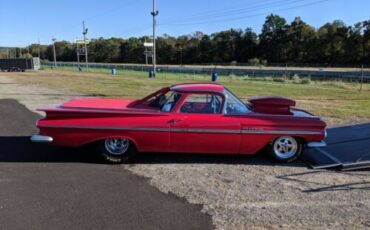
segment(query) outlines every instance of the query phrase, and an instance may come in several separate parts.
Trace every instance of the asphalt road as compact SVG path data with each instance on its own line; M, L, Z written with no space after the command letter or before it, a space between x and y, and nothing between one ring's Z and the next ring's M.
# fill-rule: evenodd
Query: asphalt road
M15 100L0 100L0 229L141 229L200 229L204 230L213 228L210 216L201 213L200 206L190 204L170 194L165 194L150 185L146 179L132 174L119 165L111 165L103 164L86 151L58 148L46 145L39 145L29 142L29 136L38 131L33 126L39 116L31 112Z

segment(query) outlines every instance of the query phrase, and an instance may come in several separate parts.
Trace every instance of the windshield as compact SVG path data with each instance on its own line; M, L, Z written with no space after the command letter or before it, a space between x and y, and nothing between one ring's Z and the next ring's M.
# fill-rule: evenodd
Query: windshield
M176 104L180 99L182 95L183 94L179 93L169 90L169 88L164 88L142 99L137 101L136 103L132 105L133 107L138 108L152 109L159 110L163 112L171 112L174 107Z
M171 94L170 90L168 88L164 88L162 89L157 91L147 96L142 99L136 101L130 106L137 108L157 109L159 110L163 104L167 101L167 99Z
M232 115L236 114L244 114L250 112L250 111L246 105L230 91L227 89L225 89L226 104L225 113L226 114Z

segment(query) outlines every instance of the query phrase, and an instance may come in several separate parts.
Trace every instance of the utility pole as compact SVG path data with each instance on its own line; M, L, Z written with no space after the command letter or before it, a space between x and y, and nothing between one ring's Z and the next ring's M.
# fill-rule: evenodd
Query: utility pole
M86 68L87 71L88 67L88 55L87 44L86 35L88 32L88 28L85 27L85 21L83 21L83 32L84 44L85 54Z
M155 75L156 69L156 17L159 13L159 11L155 9L155 0L153 0L153 12L152 10L151 14L153 18L153 57L152 55L153 63L153 72Z
M56 38L52 38L53 44L53 50L54 64L55 69L57 67L56 56L56 51L55 44Z

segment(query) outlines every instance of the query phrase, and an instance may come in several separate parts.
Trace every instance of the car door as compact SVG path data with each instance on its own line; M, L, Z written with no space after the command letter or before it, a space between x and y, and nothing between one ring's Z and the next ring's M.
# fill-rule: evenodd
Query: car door
M196 153L216 153L221 154L234 153L234 154L239 152L240 141L241 137L240 130L240 121L235 117L226 116L222 115L224 98L219 93L190 93L185 95L185 97L178 106L177 111L172 114L171 126L170 147L173 152Z
M170 138L171 126L173 119L173 115L172 113L173 109L181 98L183 94L171 91L167 91L168 95L164 97L165 101L161 107L159 113L154 113L150 115L146 114L142 115L142 117L134 116L128 120L125 118L127 123L132 126L134 131L132 134L139 143L140 147L140 151L145 152L170 152Z

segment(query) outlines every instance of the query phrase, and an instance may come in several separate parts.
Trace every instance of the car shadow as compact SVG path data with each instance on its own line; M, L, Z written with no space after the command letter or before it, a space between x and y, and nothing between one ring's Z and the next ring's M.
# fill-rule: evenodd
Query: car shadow
M66 162L76 162L93 163L97 163L100 161L96 156L88 154L87 153L86 149L76 148L69 148L59 147L51 145L45 144L37 144L30 141L30 136L19 136L14 137L0 137L0 162Z
M77 148L71 148L61 147L45 144L32 143L30 140L30 136L0 137L0 162L46 162L50 163L71 162L83 163L106 164L90 147ZM303 162L299 161L291 163L277 163L273 161L263 152L260 153L253 155L230 155L222 154L218 155L202 154L194 154L162 153L152 153L138 154L131 164L232 164L255 165L283 166L292 167L307 167Z

